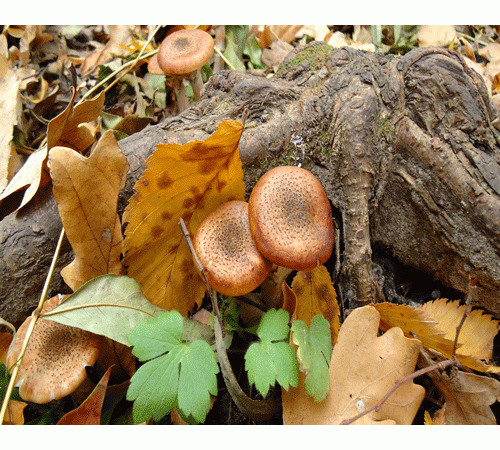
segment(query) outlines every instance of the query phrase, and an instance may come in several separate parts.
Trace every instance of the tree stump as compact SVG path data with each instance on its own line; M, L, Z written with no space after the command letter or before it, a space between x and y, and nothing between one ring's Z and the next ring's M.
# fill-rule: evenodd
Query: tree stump
M234 71L223 71L212 76L205 86L202 99L180 115L122 140L119 144L128 159L131 169L120 203L120 213L133 192L133 185L144 169L144 161L158 143L182 143L208 137L222 120L237 119L248 109L248 114L240 145L240 154L244 167L246 188L249 193L259 176L277 165L299 165L310 170L320 179L341 222L336 234L341 243L340 280L345 298L354 306L382 300L384 296L372 263L373 245L381 245L401 264L408 265L428 274L445 285L467 293L471 276L477 280L479 290L474 303L500 318L500 158L499 113L490 103L485 85L479 75L467 67L460 55L440 48L416 49L403 56L384 55L345 48L334 50L326 44L316 43L294 50L287 58L274 78L269 79ZM0 316L17 325L36 306L61 226L56 204L46 188L23 210L6 216L0 223L0 268L2 283L0 295ZM64 284L57 273L72 259L70 246L65 245L51 288L53 293L64 291Z

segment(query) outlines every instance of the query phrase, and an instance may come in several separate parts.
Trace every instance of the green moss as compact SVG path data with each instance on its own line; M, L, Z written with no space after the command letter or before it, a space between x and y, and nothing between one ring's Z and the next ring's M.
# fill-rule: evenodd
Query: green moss
M389 118L385 118L380 121L379 126L376 132L376 138L379 139L383 136L394 133L395 129L394 128L391 124L391 122Z
M310 64L310 69L313 71L317 70L322 67L330 54L333 50L333 47L326 45L315 45L306 48L301 51L291 60L285 64L281 64L276 73L276 77L280 77L286 72L306 62Z

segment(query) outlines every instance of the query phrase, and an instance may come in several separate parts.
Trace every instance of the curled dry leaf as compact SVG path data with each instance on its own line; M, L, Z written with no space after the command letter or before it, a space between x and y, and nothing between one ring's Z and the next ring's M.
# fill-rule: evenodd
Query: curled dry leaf
M446 425L491 425L496 424L496 419L490 406L496 401L500 401L500 382L496 379L471 373L462 372L455 369L451 371L451 376L444 372L439 372L433 371L428 374L432 379L434 384L443 396L446 402L446 408L442 419Z
M105 93L103 92L93 99L82 103L74 107L76 93L74 90L72 97L65 110L49 122L47 133L47 145L32 153L22 167L10 181L0 197L0 202L4 202L10 196L20 190L26 189L21 203L16 209L22 208L32 199L40 187L46 186L50 179L46 164L48 152L51 148L59 145L69 147L81 153L88 149L94 143L94 134L84 123L96 120L100 115L104 103Z
M347 318L340 330L330 364L330 389L326 399L316 404L311 397L301 395L299 388L290 388L288 393L283 392L283 416L285 424L338 424L345 420L356 416L364 409L368 409L380 401L396 382L413 373L418 355L419 340L405 338L400 328L393 327L381 336L377 337L380 321L380 315L372 305L355 309ZM424 396L424 388L409 381L397 389L389 398L378 412L372 411L359 419L353 424L411 424Z
M128 166L127 161L117 144L111 129L103 135L89 158L84 157L75 151L65 147L53 147L49 156L50 170L54 185L53 192L56 199L64 228L75 254L75 260L60 272L67 283L74 291L88 280L104 274L120 274L121 270L122 237L120 221L117 212L118 195L125 183Z
M139 282L146 298L154 304L168 310L174 309L186 316L196 303L200 304L205 292L205 286L195 266L191 253L178 225L182 217L192 236L204 217L221 204L230 200L244 200L243 172L239 156L238 143L244 126L238 121L223 121L211 136L204 141L193 141L184 145L172 144L158 145L156 150L146 162L147 168L134 187L137 193L131 198L123 216L124 223L128 223L125 234L124 246L126 253L124 264L127 268L127 274Z

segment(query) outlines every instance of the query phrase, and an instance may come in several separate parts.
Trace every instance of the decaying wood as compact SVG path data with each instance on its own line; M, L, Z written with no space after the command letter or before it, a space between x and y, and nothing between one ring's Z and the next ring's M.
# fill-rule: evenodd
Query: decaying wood
M500 137L495 127L499 114L491 105L483 82L456 53L437 48L417 49L404 56L387 56L344 48L336 50L319 43L298 49L290 54L275 78L269 79L232 71L217 72L206 84L201 102L174 118L119 142L129 161L131 171L119 205L122 209L144 167L144 161L158 143L169 142L183 143L208 137L222 120L239 118L247 108L248 116L240 144L240 156L245 165L245 180L248 194L260 175L277 165L300 164L311 171L321 180L334 207L342 216L342 226L336 235L343 243L341 281L344 294L351 306L379 300L384 296L372 267L372 250L375 243L383 244L401 264L409 265L430 274L445 285L467 293L469 275L478 279L477 305L500 317L500 255ZM52 197L42 193L26 210L5 217L0 224L0 266L2 285L0 296L0 316L17 324L36 304L61 224ZM70 249L66 248L59 269L71 259ZM63 283L57 278L52 289L59 291Z

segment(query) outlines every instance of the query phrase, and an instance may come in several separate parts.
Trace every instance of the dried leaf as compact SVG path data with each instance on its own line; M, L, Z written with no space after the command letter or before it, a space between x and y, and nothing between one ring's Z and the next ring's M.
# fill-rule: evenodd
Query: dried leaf
M422 25L419 30L418 37L419 47L434 46L447 46L456 39L456 33L453 25Z
M97 119L101 113L104 104L105 96L104 91L93 99L84 102L74 107L76 92L74 91L69 103L65 110L49 122L47 132L47 146L49 150L56 146L61 146L68 147L82 153L86 151L94 142L94 135L89 128L82 124L93 121Z
M126 159L117 144L112 131L108 131L101 138L90 157L86 158L75 151L65 147L55 147L51 149L49 157L50 169L54 185L53 192L58 205L64 228L75 254L75 260L61 271L66 282L74 291L87 281L102 274L119 274L121 270L122 237L120 221L117 212L118 195L125 183L128 166Z
M111 368L109 368L86 400L77 408L69 412L62 417L56 425L100 425L100 420L102 407L109 379L111 372Z
M446 409L444 413L444 423L451 425L481 425L496 424L495 416L490 407L495 401L500 401L500 382L493 378L455 370L449 376L444 372L439 373L435 371L429 372L429 375L438 389L446 400Z
M296 297L296 319L304 321L309 327L314 316L320 314L324 316L330 324L330 329L332 337L332 344L335 345L340 326L339 316L340 312L336 297L336 293L329 274L325 267L322 265L316 268L312 271L307 272L299 271L294 278L292 285L292 289Z
M135 186L136 193L130 200L123 217L124 224L128 222L124 244L126 255L123 263L128 267L128 274L139 282L145 295L151 302L168 310L174 309L186 316L196 303L200 304L205 291L205 286L194 265L192 257L178 225L179 220L183 218L190 233L194 232L206 215L221 204L230 200L244 200L243 173L239 156L238 145L242 130L242 123L234 121L225 121L220 124L215 133L204 141L194 141L184 145L172 144L158 145L156 150L146 162L147 168Z
M299 388L283 392L283 419L286 424L338 424L357 415L361 409L368 409L377 403L394 385L399 380L413 372L418 355L419 341L404 337L401 329L394 327L379 337L377 335L380 323L380 315L372 305L355 309L347 318L340 330L330 364L330 391L323 402L316 403L309 397L302 397L299 390L303 375L299 381ZM378 412L372 411L353 423L357 424L411 424L426 392L422 387L411 382L407 382L397 389L389 398Z
M410 337L414 336L421 341L424 347L434 349L440 352L444 355L451 355L453 348L453 341L447 338L444 331L438 327L437 321L427 315L420 308L416 308L406 305L399 305L385 302L373 305L381 315L380 324L381 329L385 331L393 327L398 327L402 329L406 336Z
M89 148L94 141L94 135L87 127L83 125L85 121L96 120L100 115L104 101L104 92L93 100L84 102L73 108L76 92L74 92L69 104L64 111L49 122L47 133L47 145L34 152L12 179L0 197L0 203L15 192L26 189L21 203L16 209L20 209L32 199L40 187L45 186L50 179L46 165L48 150L57 145L63 145L75 149L81 153Z
M484 363L492 358L493 341L499 330L499 321L477 309L470 312L464 322L460 331L459 340L460 347L457 353L457 359L470 368L484 372L489 372L500 373L500 367L490 366ZM462 318L465 311L465 305L460 305L459 300L449 302L445 299L439 299L435 301L425 303L421 308L427 316L432 318L437 322L437 326L445 333L445 337L451 340L455 339L456 330ZM452 356L444 354L448 357Z
M6 58L0 54L0 105L2 113L2 120L0 124L0 192L4 189L8 182L8 173L9 163L11 156L11 144L13 136L13 127L20 121L20 117L22 110L19 89L20 80L16 74L16 71L11 68Z

